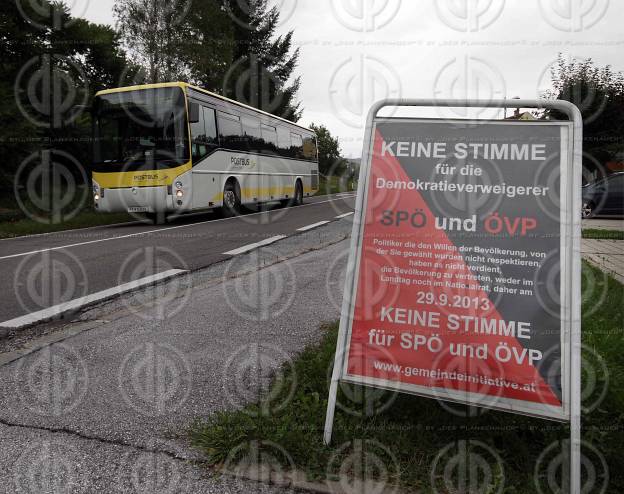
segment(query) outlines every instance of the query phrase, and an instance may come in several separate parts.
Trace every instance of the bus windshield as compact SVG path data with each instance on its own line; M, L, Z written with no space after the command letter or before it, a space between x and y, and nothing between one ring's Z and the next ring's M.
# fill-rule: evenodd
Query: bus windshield
M94 106L94 171L106 172L117 171L154 170L178 166L190 161L189 151L185 99L181 88L173 87L120 92L97 96Z

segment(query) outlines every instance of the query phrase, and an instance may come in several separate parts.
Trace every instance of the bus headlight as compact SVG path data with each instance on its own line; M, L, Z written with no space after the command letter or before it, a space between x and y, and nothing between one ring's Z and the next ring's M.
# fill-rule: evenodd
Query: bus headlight
M179 181L175 183L175 185L177 189L182 189L183 187L183 183Z
M182 190L178 190L176 191L176 195L178 198L182 198L184 195L184 191Z
M97 193L94 194L94 199L95 201L99 201L100 199L100 195Z

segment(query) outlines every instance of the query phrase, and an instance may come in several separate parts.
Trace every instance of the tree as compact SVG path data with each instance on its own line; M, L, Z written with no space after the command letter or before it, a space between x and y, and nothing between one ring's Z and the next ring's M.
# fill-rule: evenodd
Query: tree
M590 173L601 172L598 168L615 159L624 149L624 74L613 72L611 66L597 68L591 59L567 62L560 54L558 60L552 71L553 89L545 94L550 98L569 101L577 105L582 113L584 124L584 140L583 144L586 155L584 159L584 169ZM565 119L558 111L546 112L546 118Z
M184 62L179 57L181 46L189 33L183 29L179 25L184 17L187 3L177 0L118 0L114 6L114 12L117 19L117 27L135 63L145 68L147 81L152 83L170 81L184 78L185 72Z
M49 147L68 153L84 168L90 161L90 146L88 139L91 133L90 114L75 106L89 104L94 93L103 88L119 85L125 74L129 74L128 63L116 32L110 27L91 23L83 19L73 19L65 3L40 0L36 7L33 3L21 2L21 11L15 2L7 2L0 14L0 62L2 69L0 80L0 96L3 102L0 112L0 155L3 159L1 167L3 182L12 186L16 169L33 153ZM77 178L84 176L84 170L75 170Z
M309 128L316 133L319 153L319 169L321 174L326 175L332 174L336 175L340 174L347 162L342 157L339 143L337 138L333 137L329 130L323 125L317 125L312 123Z
M295 122L301 118L300 103L295 100L300 86L300 77L292 78L298 62L299 49L292 51L293 32L275 37L280 15L278 7L268 8L267 0L222 0L223 7L232 18L233 47L231 68L223 75L221 91L224 95Z
M221 4L221 0L203 0L193 2L188 11L181 26L190 35L181 41L178 47L178 56L185 66L188 81L199 86L217 93L222 93L223 79L231 65L234 55L233 26L232 20Z

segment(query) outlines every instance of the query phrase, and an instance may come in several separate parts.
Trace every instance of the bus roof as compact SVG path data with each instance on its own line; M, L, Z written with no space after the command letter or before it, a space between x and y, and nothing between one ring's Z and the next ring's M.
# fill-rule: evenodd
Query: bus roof
M206 94L223 101L245 108L249 109L262 114L282 121L305 130L310 133L315 134L312 130L291 121L264 111L231 99L184 82L169 82L165 83L160 83L139 85L123 87L113 89L103 90L96 93L95 96L146 89L150 89L172 87L179 87L183 89L190 88Z

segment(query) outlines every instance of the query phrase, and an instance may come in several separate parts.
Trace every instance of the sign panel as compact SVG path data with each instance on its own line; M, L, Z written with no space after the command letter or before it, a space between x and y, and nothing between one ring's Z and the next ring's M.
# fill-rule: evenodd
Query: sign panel
M571 229L571 212L567 210L569 185L565 181L571 158L572 125L568 122L466 121L379 119L374 124L362 205L353 280L348 318L341 380L442 399L561 420L569 420L569 363L568 271L569 254L564 241Z

